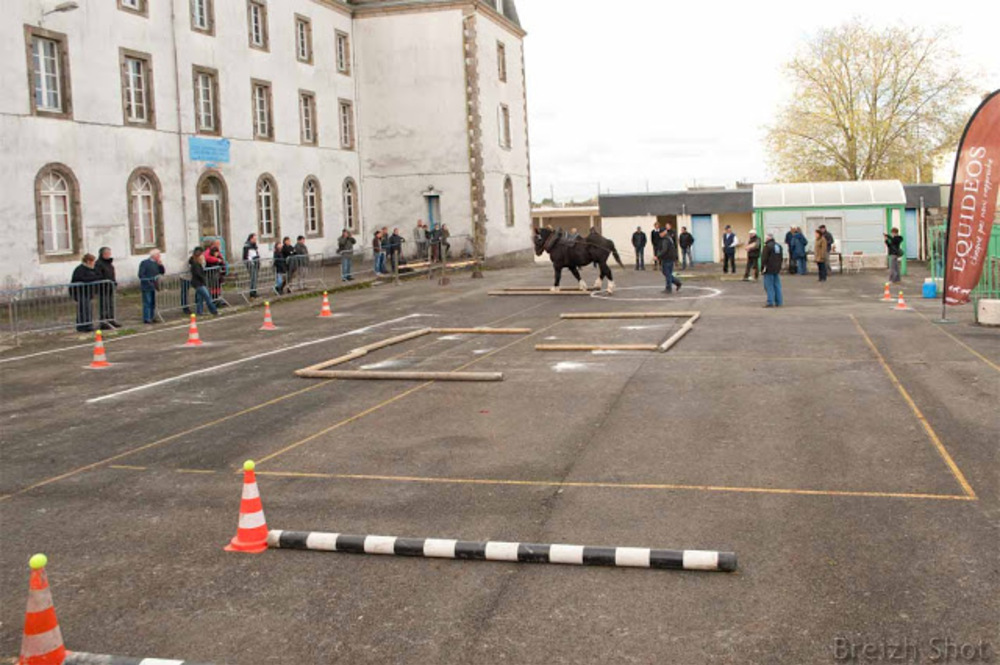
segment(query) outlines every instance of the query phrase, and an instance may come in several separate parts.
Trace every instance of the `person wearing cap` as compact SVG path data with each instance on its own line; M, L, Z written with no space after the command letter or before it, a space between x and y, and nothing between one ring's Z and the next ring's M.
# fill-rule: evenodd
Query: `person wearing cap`
M753 281L757 280L759 276L759 272L758 261L761 255L761 244L755 229L750 229L747 245L747 262L743 281L752 281L750 277L751 269L753 272Z
M637 226L636 230L632 237L632 244L634 248L636 257L635 262L635 270L645 270L644 259L644 249L647 243L646 236L641 226Z
M768 232L762 253L763 281L767 299L766 308L781 307L783 303L780 275L783 263L782 246L776 242L773 234Z
M732 230L731 225L726 225L724 233L722 237L722 245L724 260L724 274L729 272L730 265L734 275L736 272L736 266L735 257L736 249L739 243L736 235Z

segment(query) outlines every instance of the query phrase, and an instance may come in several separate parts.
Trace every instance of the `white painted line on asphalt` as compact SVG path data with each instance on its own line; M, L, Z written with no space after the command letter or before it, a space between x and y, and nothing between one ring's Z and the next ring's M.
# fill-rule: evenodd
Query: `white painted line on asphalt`
M94 398L87 400L88 404L100 402L197 376L282 353L355 335L363 334L377 328L407 320L424 316L423 314L412 314L405 316L356 329L335 335L290 346L262 353L232 361L204 368L183 374Z
M179 325L163 327L157 329L115 337L108 337L103 340L105 344L124 341L189 328L190 322L186 321ZM0 364L9 363L84 348L92 348L94 344L92 340L85 343L73 345L0 360ZM221 316L219 318L199 320L199 326L225 321L251 314L254 310L245 311Z

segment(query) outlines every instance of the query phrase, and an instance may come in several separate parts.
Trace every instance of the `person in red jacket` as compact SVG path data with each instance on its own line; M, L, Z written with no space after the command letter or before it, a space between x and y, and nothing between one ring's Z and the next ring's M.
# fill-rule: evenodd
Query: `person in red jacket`
M221 297L222 287L226 273L227 265L221 251L221 241L216 239L209 244L204 253L204 260L209 291L213 301L218 303L222 300Z

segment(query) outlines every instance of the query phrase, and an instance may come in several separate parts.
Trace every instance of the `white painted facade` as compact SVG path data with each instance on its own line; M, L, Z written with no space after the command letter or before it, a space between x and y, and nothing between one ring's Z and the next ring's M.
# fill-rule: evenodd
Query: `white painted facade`
M239 259L244 239L258 228L258 179L266 173L274 180L277 236L306 235L311 252L334 255L337 237L345 224L344 182L354 181L359 199L355 236L367 247L374 228L399 226L409 238L417 219L427 219L426 189L433 186L440 197L441 216L454 236L471 232L473 223L463 50L463 15L472 13L482 33L479 84L484 106L505 99L511 109L513 141L509 151L483 138L487 180L487 257L531 248L528 160L520 28L481 0L342 3L337 0L259 0L267 9L267 50L250 45L248 0L215 0L211 35L192 29L191 0L141 0L144 14L124 10L116 0L81 2L78 10L41 16L56 0L5 0L0 37L0 223L10 251L0 274L0 288L65 282L83 254L111 246L121 282L133 278L149 247L135 248L131 238L127 187L133 170L144 167L158 180L162 246L169 271L180 270L191 248L205 237L199 182L208 174L219 179L225 194L225 242L230 258ZM80 240L65 256L49 256L40 245L35 190L36 176L49 164L63 165L77 182ZM33 112L29 30L40 28L59 36L67 50L72 116L56 118ZM220 134L202 137L230 141L230 162L214 166L190 158L188 140L200 134L196 125L195 66L217 71ZM148 127L128 126L123 102L122 49L149 55L156 125ZM270 83L273 138L255 139L252 80ZM322 233L306 233L304 187L308 177L320 184ZM299 92L315 94L316 144L302 144ZM307 17L311 26L312 63L297 59L296 16ZM340 102L353 104L354 145L342 148ZM503 177L509 175L514 185L515 227L504 227ZM494 52L497 34L507 42L508 82L497 82ZM350 52L349 72L337 71L336 32L347 34ZM484 111L483 132L495 131L492 115Z

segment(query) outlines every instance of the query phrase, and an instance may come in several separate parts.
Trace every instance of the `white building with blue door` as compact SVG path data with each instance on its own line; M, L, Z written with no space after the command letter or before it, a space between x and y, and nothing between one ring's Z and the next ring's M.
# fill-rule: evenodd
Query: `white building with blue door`
M905 256L910 259L926 259L930 252L928 228L945 217L942 202L946 188L939 185L904 185L898 181L864 181L858 182L790 183L760 184L732 189L698 189L674 192L602 195L599 204L604 235L613 239L623 255L632 258L631 237L637 226L649 232L655 223L671 223L679 230L685 226L695 238L693 252L696 263L716 263L722 260L721 237L727 225L735 232L741 244L745 242L751 229L761 233L773 232L780 242L791 226L799 226L811 241L815 228L824 224L836 238L835 251L846 258L843 264L863 268L884 268L885 249L881 235L893 227L898 227L904 238ZM737 251L737 259L746 259L742 248Z

